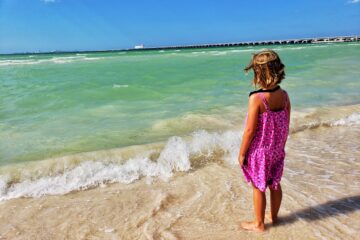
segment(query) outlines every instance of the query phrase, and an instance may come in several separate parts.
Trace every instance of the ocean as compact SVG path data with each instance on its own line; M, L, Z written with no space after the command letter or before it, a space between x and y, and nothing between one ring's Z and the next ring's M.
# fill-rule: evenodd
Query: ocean
M251 216L251 187L246 185L238 165L237 159L247 107L248 93L255 88L251 85L252 73L245 74L243 70L253 54L265 46L219 48L117 52L10 55L0 55L0 190L0 220L9 219L17 207L35 206L32 210L23 210L21 219L31 218L35 207L43 218L54 218L48 224L60 232L68 227L56 228L62 222L81 225L79 215L94 215L95 222L107 222L104 226L94 223L78 237L111 235L125 239L207 239L210 234L217 239L231 239L242 236L253 237L239 230L234 234L237 220ZM271 229L264 236L291 240L305 235L309 239L355 238L360 229L356 222L360 220L360 80L360 42L266 46L278 53L286 67L286 77L280 86L288 92L292 104L291 129L286 150L287 155L283 181L284 203L280 211L290 223ZM0 237L18 236L17 232L38 236L41 227L41 217L26 223L18 222L22 231L14 229L5 224L0 224ZM74 210L76 203L81 203L77 215L64 211L64 207ZM210 228L208 235L204 234L203 228ZM99 202L110 202L99 208ZM103 217L102 212L108 212L108 217ZM286 228L287 234L278 232ZM117 214L110 213L116 207Z

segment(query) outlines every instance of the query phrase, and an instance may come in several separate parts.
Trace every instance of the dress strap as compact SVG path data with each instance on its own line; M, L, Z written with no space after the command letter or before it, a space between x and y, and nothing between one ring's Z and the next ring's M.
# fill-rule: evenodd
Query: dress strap
M267 111L269 111L269 106L267 101L263 93L261 92L258 93L258 94L260 98L261 98L263 103L266 110Z

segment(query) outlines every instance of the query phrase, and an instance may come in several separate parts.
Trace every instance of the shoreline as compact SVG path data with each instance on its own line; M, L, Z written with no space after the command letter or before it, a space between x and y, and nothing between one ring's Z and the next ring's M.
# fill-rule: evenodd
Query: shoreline
M241 137L241 127L212 131L201 130L182 136L171 136L165 141L155 142L141 145L133 145L126 147L86 152L45 159L6 165L0 167L0 199L5 200L27 196L34 197L45 195L61 195L74 191L79 191L109 183L117 182L131 184L147 177L163 179L168 179L180 172L187 172L215 162L221 162L232 165L236 164L236 157ZM332 107L321 108L314 111L294 112L292 116L292 123L289 138L295 137L303 132L329 128L345 127L351 129L351 125L358 126L360 119L360 104L338 107L334 114Z

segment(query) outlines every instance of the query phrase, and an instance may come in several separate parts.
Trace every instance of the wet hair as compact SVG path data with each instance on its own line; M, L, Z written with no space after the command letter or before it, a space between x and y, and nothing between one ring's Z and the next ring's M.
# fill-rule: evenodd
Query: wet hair
M264 50L260 52L253 54L252 59L249 64L243 71L248 72L251 68L254 73L253 83L255 87L268 88L276 85L281 83L281 82L285 77L285 65L281 61L281 60L276 52L272 50Z

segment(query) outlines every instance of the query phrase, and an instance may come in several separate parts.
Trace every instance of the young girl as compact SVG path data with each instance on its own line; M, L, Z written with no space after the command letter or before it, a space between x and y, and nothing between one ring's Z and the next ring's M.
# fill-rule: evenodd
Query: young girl
M245 69L246 72L252 69L254 73L253 84L260 89L250 93L247 119L238 159L247 182L251 182L253 187L253 198L255 217L255 221L245 222L241 222L241 227L247 230L258 231L265 231L264 219L266 204L265 191L268 186L270 189L271 210L268 218L272 223L276 223L279 210L282 198L282 193L280 182L283 171L285 153L284 149L288 134L289 128L290 111L291 107L287 93L278 86L285 77L284 67L277 53L271 50L265 50L254 55L250 63Z

